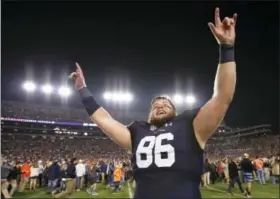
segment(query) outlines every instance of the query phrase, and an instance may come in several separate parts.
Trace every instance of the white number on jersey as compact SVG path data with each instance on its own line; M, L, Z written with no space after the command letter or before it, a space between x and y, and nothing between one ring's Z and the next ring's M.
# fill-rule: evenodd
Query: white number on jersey
M136 152L136 163L139 169L140 168L148 168L153 162L154 158L154 162L157 167L170 167L174 164L175 160L175 152L174 148L170 144L162 145L162 140L168 139L167 140L169 141L174 139L174 135L171 133L166 133L156 136L147 136L142 139L139 143ZM161 153L167 153L167 158L163 159L161 156ZM144 155L145 153L146 158L145 160L141 159L141 154ZM147 147L145 144L148 143ZM153 148L154 150L154 155L153 152Z

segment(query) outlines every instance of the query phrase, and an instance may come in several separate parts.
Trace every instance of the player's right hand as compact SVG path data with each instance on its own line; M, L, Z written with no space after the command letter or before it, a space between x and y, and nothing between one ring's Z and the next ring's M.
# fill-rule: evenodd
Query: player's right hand
M85 87L86 87L85 79L83 73L83 72L79 64L77 62L76 64L76 71L71 73L69 76L69 78L75 81L75 86L77 90L79 90Z

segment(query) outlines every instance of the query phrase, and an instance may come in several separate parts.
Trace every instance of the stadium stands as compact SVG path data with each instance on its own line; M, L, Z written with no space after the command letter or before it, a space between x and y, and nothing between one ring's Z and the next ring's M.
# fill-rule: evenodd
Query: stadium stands
M92 123L88 119L87 115L83 109L71 109L49 106L32 105L23 103L15 102L2 101L2 136L2 142L9 142L10 139L17 140L21 140L23 136L27 136L30 143L39 141L42 143L46 142L50 139L52 144L58 146L63 145L68 146L70 141L74 143L69 145L79 148L81 141L86 143L90 140L99 140L98 144L105 147L102 151L107 151L106 146L114 146L113 151L119 148ZM259 125L243 128L232 128L228 126L223 122L208 142L206 150L207 157L212 158L217 158L221 156L241 155L245 150L249 150L253 154L271 155L277 151L277 147L279 143L279 136L277 139L271 129L271 125ZM128 124L135 120L145 120L148 113L136 113L130 112L116 111L112 112L113 116L119 120ZM13 150L13 145L9 144L5 145L5 149L10 155ZM94 148L89 148L84 150L90 152ZM88 154L83 151L76 154ZM74 142L73 139L78 140ZM21 146L17 144L18 148ZM63 151L62 147L59 147ZM212 157L209 157L211 153Z

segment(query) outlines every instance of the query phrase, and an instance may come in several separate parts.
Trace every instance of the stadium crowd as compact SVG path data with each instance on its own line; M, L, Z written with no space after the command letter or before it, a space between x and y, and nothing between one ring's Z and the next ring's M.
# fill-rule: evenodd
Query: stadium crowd
M128 156L126 151L121 148L116 144L109 139L102 139L98 140L94 139L62 139L57 137L51 136L52 137L46 136L42 137L38 136L18 135L16 136L2 136L2 152L7 159L11 159L18 162L24 161L27 157L31 160L42 160L46 161L50 159L60 160L75 157L83 158L84 160L91 159L95 161L99 160L100 158L108 160L127 160Z
M74 190L79 191L84 189L91 195L97 195L96 183L101 182L106 184L111 187L114 194L120 191L125 180L131 179L131 173L130 156L129 151L124 150L107 137L80 136L59 135L53 134L46 134L41 135L29 133L17 127L17 132L6 132L2 134L1 185L2 193L5 198L11 198L16 190L22 192L26 190L27 186L32 192L38 187L44 187L47 192L58 198L70 195ZM206 160L202 177L202 186L208 186L208 184L220 181L230 184L233 175L229 165L233 162L237 164L238 174L241 180L246 180L246 176L242 165L242 161L247 158L252 164L252 176L262 184L272 181L273 184L279 183L279 166L280 162L279 145L279 135L275 135L268 132L264 133L253 128L249 129L244 134L240 133L234 133L214 134L206 146L205 155ZM84 122L88 121L87 116L83 110L59 109L55 107L30 106L19 103L6 102L2 102L2 117L42 120L80 121ZM134 117L141 120L145 114L141 114L140 117Z
M225 157L238 157L243 154L245 153L249 153L253 156L270 157L279 152L280 137L276 135L268 135L264 134L256 135L255 134L248 136L244 136L240 135L240 136L234 139L229 139L231 138L226 139L224 138L220 140L215 140L213 144L210 139L209 142L206 147L206 156L211 160L220 159L218 158Z
M67 108L54 106L41 106L39 105L20 102L2 101L1 111L3 116L12 118L29 119L41 120L62 121L85 122L91 122L86 112L82 109ZM128 124L132 122L130 118L136 118L139 120L146 120L148 113L143 113L121 110L123 111L119 111L114 109L108 109L111 115L119 121L123 122L124 124Z

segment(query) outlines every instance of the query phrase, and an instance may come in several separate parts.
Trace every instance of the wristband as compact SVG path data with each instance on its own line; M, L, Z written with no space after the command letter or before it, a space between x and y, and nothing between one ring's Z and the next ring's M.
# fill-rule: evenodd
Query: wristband
M234 54L234 45L232 44L220 44L220 50L219 54L220 52L220 56L219 63L221 64L229 62L233 62L235 61Z
M96 110L100 108L100 106L93 97L89 90L85 87L81 89L80 88L79 92L82 99L82 102L89 116L93 116L91 115L94 114Z

